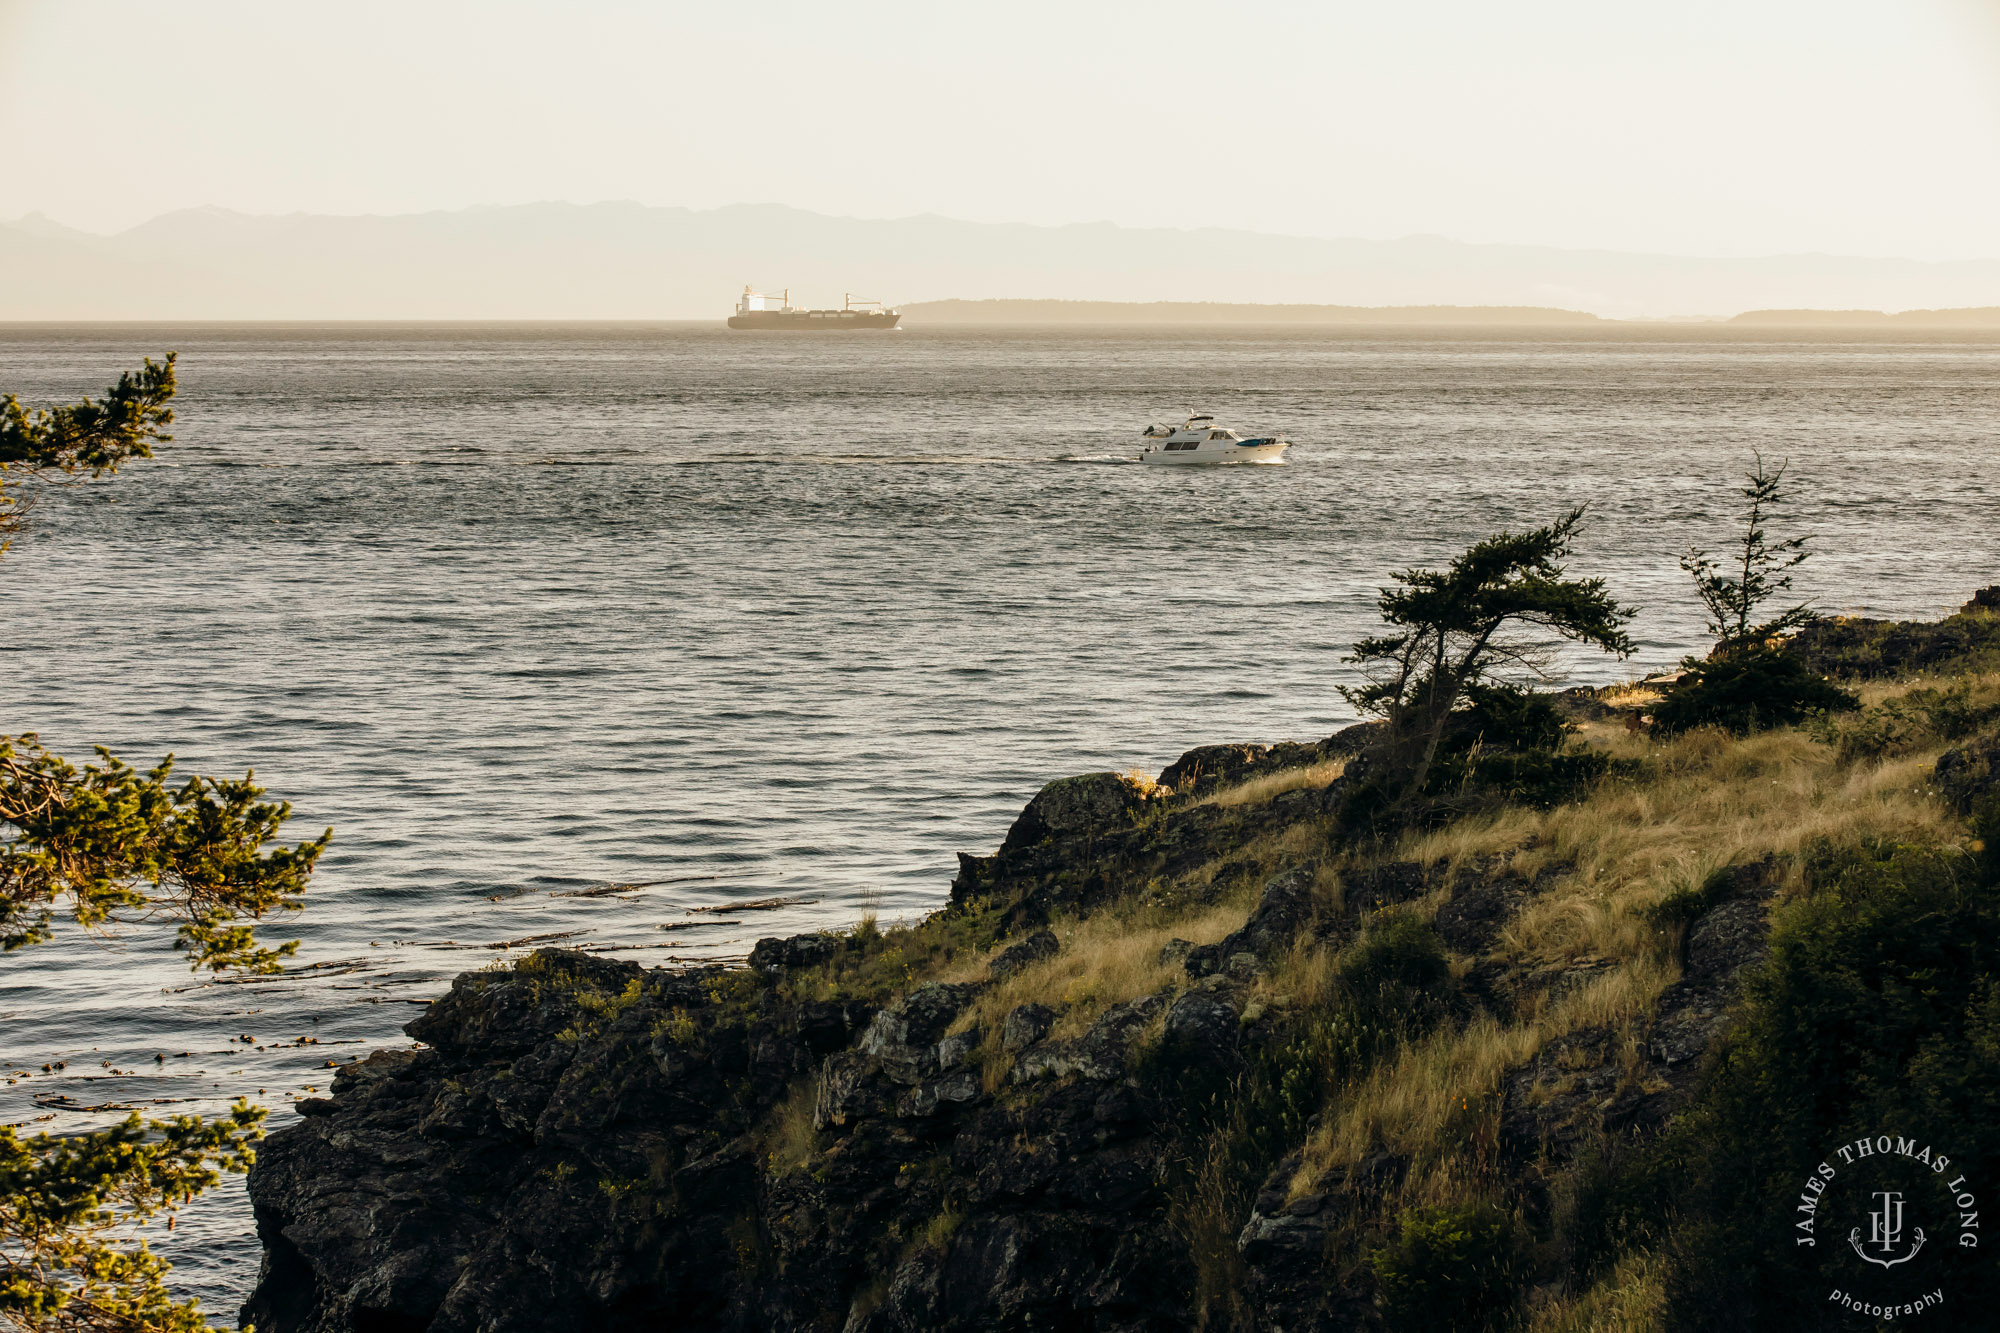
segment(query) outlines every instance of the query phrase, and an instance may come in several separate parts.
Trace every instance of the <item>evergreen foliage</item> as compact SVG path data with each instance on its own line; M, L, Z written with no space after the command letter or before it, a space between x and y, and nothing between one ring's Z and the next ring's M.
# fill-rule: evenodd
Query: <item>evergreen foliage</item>
M1780 639L1818 619L1806 602L1767 615L1765 605L1792 589L1791 571L1810 557L1807 535L1772 541L1767 526L1771 512L1785 502L1784 463L1771 471L1758 454L1740 492L1746 504L1744 528L1726 565L1693 547L1681 557L1680 566L1689 573L1709 617L1707 627L1717 642L1707 659L1687 659L1682 680L1654 712L1654 726L1669 734L1700 726L1717 726L1740 735L1766 728L1796 724L1811 714L1851 710L1859 705L1856 696L1814 674L1795 656L1784 652Z
M1816 617L1807 604L1796 604L1763 621L1752 623L1764 604L1792 588L1791 570L1809 558L1807 535L1771 541L1766 528L1769 513L1785 501L1783 482L1787 464L1781 462L1773 472L1756 453L1753 468L1740 491L1747 505L1744 531L1724 565L1699 548L1689 548L1680 559L1681 568L1690 574L1709 617L1707 627L1722 649L1773 638L1809 624Z
M268 847L291 814L288 803L267 801L248 773L239 781L195 776L174 786L172 756L142 773L98 748L99 762L78 769L25 734L0 737L0 952L48 940L58 910L90 932L162 916L179 922L177 941L195 969L277 972L298 942L262 947L254 937L255 921L273 911L294 910L331 832L293 847ZM194 1300L176 1300L164 1282L169 1268L131 1230L250 1165L266 1111L239 1102L225 1119L128 1120L107 1129L61 1138L0 1127L0 1326L25 1333L200 1333L208 1327ZM111 474L129 460L149 457L172 419L175 355L122 376L102 399L28 412L12 394L0 398L0 553L25 524L24 486Z
M1600 578L1569 578L1565 565L1585 515L1580 505L1551 524L1525 532L1502 532L1470 545L1443 570L1401 570L1398 588L1384 588L1377 603L1391 631L1359 641L1349 659L1370 672L1366 685L1341 689L1349 704L1388 722L1388 737L1377 757L1385 765L1367 793L1357 793L1351 817L1370 817L1385 805L1402 805L1493 779L1505 787L1568 789L1589 778L1550 760L1562 742L1562 718L1521 689L1523 680L1544 678L1549 653L1565 639L1627 656L1634 645L1624 628L1637 612L1619 604ZM1551 773L1527 773L1517 761L1487 764L1493 750L1545 758L1525 766Z
M10 951L49 938L54 904L62 901L79 926L101 931L121 912L168 915L180 921L176 947L189 952L191 967L273 973L297 947L296 940L269 949L256 944L253 925L239 924L277 910L294 910L331 832L292 848L263 849L290 815L289 803L268 803L248 773L242 781L196 777L171 786L172 756L143 774L99 749L100 763L77 768L48 752L30 735L0 738L0 921L0 948Z
M1372 1253L1369 1259L1380 1293L1383 1311L1391 1329L1429 1332L1447 1329L1467 1333L1498 1327L1507 1319L1516 1302L1519 1284L1526 1273L1523 1239L1512 1217L1489 1204L1413 1208L1402 1216L1396 1238Z
M1715 726L1740 735L1767 728L1795 725L1815 714L1844 712L1858 707L1859 699L1849 691L1813 673L1794 656L1778 648L1759 643L1742 645L1705 661L1690 663L1677 687L1653 710L1654 726L1665 735L1701 726Z
M202 1333L207 1327L194 1300L175 1301L163 1282L169 1266L146 1248L120 1238L132 1225L186 1202L218 1182L220 1170L246 1171L267 1112L239 1101L226 1119L207 1121L186 1115L167 1122L144 1121L136 1114L103 1131L62 1138L41 1134L24 1139L10 1126L0 1126L0 1326L71 1333Z
M1604 1231L1660 1246L1669 1263L1667 1329L1846 1328L1826 1304L1820 1250L1796 1243L1799 1186L1838 1144L1887 1131L1923 1138L1985 1192L2000 1164L2000 1130L1991 1113L2000 1100L2000 820L2000 805L1989 798L1971 844L1977 851L1876 844L1841 848L1820 844L1806 858L1807 895L1779 911L1768 963L1749 983L1742 1022L1721 1052L1702 1097L1654 1149L1612 1176L1600 1214ZM1946 1307L1926 1314L1927 1327L1978 1328L2000 1293L1993 1262L1974 1254L1954 1269ZM1945 1235L1936 1254L1955 1249Z
M0 397L0 552L4 552L24 524L28 504L23 498L24 483L53 483L82 473L94 477L114 472L131 459L152 457L151 443L172 439L162 429L174 420L167 402L176 394L175 353L169 351L159 364L146 357L140 371L124 373L102 400L84 399L77 403L29 412L12 393Z

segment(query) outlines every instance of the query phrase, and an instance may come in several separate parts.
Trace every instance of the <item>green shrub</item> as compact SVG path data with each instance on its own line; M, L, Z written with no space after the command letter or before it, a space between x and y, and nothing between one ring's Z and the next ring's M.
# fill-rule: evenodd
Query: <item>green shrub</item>
M1547 696L1506 684L1470 684L1465 691L1470 706L1453 716L1452 732L1440 749L1461 752L1475 748L1526 751L1553 751L1559 748L1572 728Z
M1843 761L1875 759L1907 752L1932 742L1957 740L1971 734L2000 713L2000 708L1974 703L1970 682L1962 680L1944 688L1920 688L1884 701L1847 718L1823 717L1813 726L1814 737L1833 746Z
M1500 1327L1511 1315L1526 1267L1521 1232L1510 1215L1488 1204L1411 1209L1402 1215L1397 1238L1374 1251L1367 1261L1375 1276L1386 1321L1393 1329L1466 1332Z
M1827 1275L1814 1264L1838 1252L1800 1248L1790 1232L1801 1181L1840 1143L1892 1128L1948 1149L1957 1170L1983 1183L2000 1163L2000 1000L2000 858L1990 852L2000 831L2000 806L1983 811L1976 853L1886 844L1813 846L1802 859L1807 893L1779 912L1767 962L1746 984L1742 1020L1720 1052L1697 1101L1654 1148L1624 1165L1594 1205L1608 1234L1660 1236L1668 1263L1666 1329L1834 1328L1839 1312L1824 1309ZM1926 1316L1926 1328L1975 1327L2000 1298L2000 1278L1990 1261L1961 1263L1951 1275L1950 1305ZM1940 1245L1923 1262L1953 1253Z
M1405 911L1389 911L1378 916L1359 940L1346 951L1336 969L1342 1009L1360 1023L1403 1035L1421 1035L1451 1011L1457 990L1440 940L1431 925Z
M1340 813L1341 826L1351 834L1384 837L1403 828L1435 826L1497 804L1514 804L1546 809L1577 799L1607 775L1637 766L1587 749L1566 751L1561 748L1571 728L1547 696L1503 685L1468 686L1471 706L1455 714L1424 777L1421 793L1413 796L1396 772L1369 772L1346 790Z
M1716 726L1740 735L1772 727L1795 725L1813 715L1851 711L1860 705L1855 695L1814 674L1796 658L1776 648L1758 647L1735 650L1690 666L1670 695L1652 711L1656 730L1668 735L1703 726Z

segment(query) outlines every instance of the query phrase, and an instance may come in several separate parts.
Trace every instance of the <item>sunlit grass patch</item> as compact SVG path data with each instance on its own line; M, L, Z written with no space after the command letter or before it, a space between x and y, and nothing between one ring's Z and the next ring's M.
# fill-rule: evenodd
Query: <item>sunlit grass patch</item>
M1607 780L1583 800L1550 810L1504 809L1406 838L1392 857L1486 874L1513 872L1538 888L1501 932L1491 953L1519 969L1572 969L1580 984L1552 998L1532 996L1512 1022L1485 1014L1461 1028L1439 1031L1406 1047L1330 1107L1310 1140L1294 1188L1303 1191L1329 1166L1354 1162L1383 1146L1421 1161L1449 1157L1465 1105L1497 1096L1503 1077L1559 1035L1599 1024L1617 1032L1640 1020L1677 974L1677 937L1648 914L1671 893L1697 886L1722 867L1774 857L1784 891L1797 887L1800 854L1820 840L1949 844L1964 836L1961 826L1932 796L1927 779L1942 744L1934 742L1888 758L1850 761L1801 729L1736 737L1700 730L1665 742L1615 733L1601 743L1643 764L1637 777Z
M1302 767L1262 775L1233 786L1217 790L1195 801L1194 805L1213 805L1230 808L1264 803L1282 794L1293 791L1323 789L1342 776L1347 766L1347 759L1341 758Z
M807 1077L794 1084L784 1099L773 1109L763 1129L762 1144L768 1167L773 1175L782 1176L806 1169L816 1158L822 1147L822 1136L815 1123L815 1081Z
M1015 1006L1032 1003L1049 1006L1057 1014L1053 1037L1077 1036L1111 1006L1184 985L1187 976L1179 960L1161 958L1165 945L1175 937L1196 944L1213 943L1244 924L1250 903L1237 898L1184 915L1141 908L1125 912L1101 911L1084 918L1064 918L1050 924L1061 945L1056 956L1029 965L983 993L955 1022L951 1031L983 1030L996 1038L1001 1021Z

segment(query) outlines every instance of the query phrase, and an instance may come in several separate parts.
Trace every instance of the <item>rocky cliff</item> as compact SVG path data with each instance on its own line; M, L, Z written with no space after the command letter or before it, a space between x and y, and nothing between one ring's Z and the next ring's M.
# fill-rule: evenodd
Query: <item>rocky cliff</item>
M407 1029L423 1046L359 1061L263 1148L249 1183L267 1259L243 1318L265 1333L449 1333L659 1328L791 1330L1369 1328L1450 1307L1474 1323L1583 1297L1618 1257L1585 1252L1582 1185L1662 1138L1696 1097L1767 946L1771 904L1814 891L1796 822L1850 820L1859 837L1956 817L1927 790L1889 800L1825 737L1647 739L1644 691L1567 700L1579 744L1626 756L1626 766L1578 801L1489 808L1454 825L1388 840L1359 836L1340 811L1367 771L1365 728L1314 745L1213 747L1191 753L1151 783L1106 773L1052 783L1028 806L994 856L964 858L948 909L915 926L762 941L745 969L652 970L558 949L463 977ZM1505 1298L1436 1297L1453 1276L1411 1274L1407 1238L1439 1210L1478 1205L1505 1249ZM1968 804L1990 784L1991 740L1947 745L1933 736L1912 753ZM1816 652L1861 651L1822 633Z

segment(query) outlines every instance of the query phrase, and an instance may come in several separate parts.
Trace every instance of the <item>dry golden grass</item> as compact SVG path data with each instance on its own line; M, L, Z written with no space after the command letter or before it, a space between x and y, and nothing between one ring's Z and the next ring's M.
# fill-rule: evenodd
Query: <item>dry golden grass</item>
M1672 941L1648 921L1646 911L1676 889L1700 884L1714 869L1771 855L1793 857L1817 839L1883 838L1949 844L1963 835L1959 823L1931 795L1926 781L1941 744L1878 762L1842 764L1831 748L1793 730L1739 739L1705 731L1658 743L1602 727L1585 738L1617 755L1645 759L1648 777L1607 782L1584 801L1548 811L1510 809L1406 840L1394 853L1399 859L1502 867L1545 884L1496 941L1494 954L1524 968L1603 965L1588 984L1506 1023L1487 1017L1408 1047L1332 1108L1310 1140L1294 1189L1305 1190L1326 1167L1359 1160L1378 1146L1430 1158L1462 1127L1464 1106L1493 1098L1507 1069L1524 1064L1551 1038L1599 1023L1618 1031L1640 1019L1677 974Z
M953 1023L952 1032L980 1029L995 1035L1004 1016L1018 1005L1033 1003L1047 1005L1058 1014L1052 1036L1077 1036L1111 1006L1169 989L1186 978L1180 963L1161 962L1161 951L1170 939L1181 938L1196 944L1213 943L1244 924L1250 905L1239 897L1183 916L1140 910L1128 913L1099 912L1083 919L1065 918L1050 925L1062 946L1056 955L1021 970L985 992ZM990 1047L989 1074L996 1077L997 1044Z
M1339 948L1303 932L1254 982L1248 1003L1266 1008L1324 1008L1333 1001Z
M1583 1293L1542 1296L1531 1303L1521 1326L1524 1333L1645 1333L1657 1327L1664 1302L1663 1282L1667 1260L1653 1251L1635 1251L1627 1253L1594 1287Z
M1597 695L1598 700L1609 707L1620 710L1644 712L1665 697L1656 683L1642 680L1624 682L1604 688Z
M815 1125L815 1081L807 1077L792 1087L784 1101L775 1107L765 1125L763 1143L769 1168L774 1175L784 1175L806 1169L817 1156L822 1146L820 1134Z
M1166 794L1153 776L1141 768L1135 766L1124 771L1121 775L1134 784L1139 790L1143 798L1150 799Z
M1213 805L1228 808L1264 803L1283 793L1304 789L1319 790L1329 785L1343 774L1348 762L1343 758L1260 776L1234 786L1217 790L1196 801L1194 805Z

